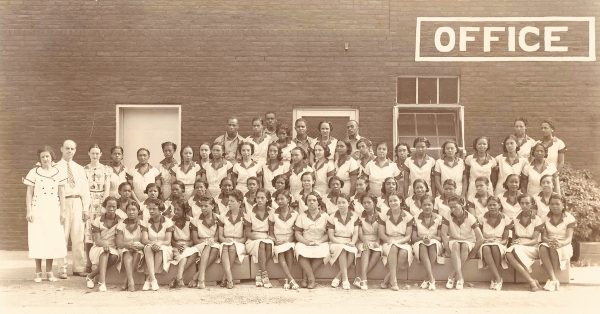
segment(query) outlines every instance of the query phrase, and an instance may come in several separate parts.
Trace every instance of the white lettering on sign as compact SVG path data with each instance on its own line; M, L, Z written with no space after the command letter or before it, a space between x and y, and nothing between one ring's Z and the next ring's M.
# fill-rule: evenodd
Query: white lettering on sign
M418 17L416 38L415 61L595 61L595 17L509 17L503 18L493 17ZM579 23L578 27L586 29L588 33L585 41L575 49L570 49L569 45L581 40L581 29L573 41L574 35L564 42L564 38L569 36L570 27L566 23ZM421 37L421 31L423 23L430 23L428 36ZM426 47L428 56L421 56L421 45L423 38L428 40ZM575 50L572 57L564 54Z

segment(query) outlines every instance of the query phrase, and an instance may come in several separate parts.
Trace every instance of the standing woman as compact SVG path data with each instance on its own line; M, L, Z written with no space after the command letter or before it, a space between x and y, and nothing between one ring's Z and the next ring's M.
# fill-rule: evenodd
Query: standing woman
M399 168L401 172L398 178L398 183L401 184L400 193L402 193L403 197L407 197L408 193L409 178L410 174L410 169L406 165L406 160L411 156L409 144L402 142L396 145L394 149L395 161Z
M538 142L533 147L531 152L533 157L532 161L523 168L521 179L521 186L523 194L536 195L542 190L541 183L541 178L546 175L550 175L553 177L554 185L554 192L559 193L558 171L554 164L550 163L547 159L548 154L548 150L543 144Z
M335 175L336 171L334 162L328 158L331 154L328 146L325 146L317 142L314 146L313 150L315 161L312 167L313 167L315 175L315 184L314 189L321 195L326 195L328 192L328 183L330 178Z
M231 163L223 158L224 146L220 143L213 143L211 147L211 162L204 169L204 175L208 184L208 189L213 197L217 197L220 192L220 186L221 180L226 177L230 177L233 166Z
M42 259L46 259L46 280L53 282L58 280L53 273L52 267L53 259L61 259L67 256L67 247L63 227L65 220L65 209L64 186L67 181L66 173L61 172L53 166L54 152L51 147L45 146L37 151L37 155L40 165L30 170L22 182L27 186L26 201L28 228L28 238L29 258L35 259L36 267L34 281L38 283L42 281L42 272L41 267Z
M523 169L528 162L528 159L519 155L520 148L517 145L517 138L513 135L509 135L504 140L502 144L503 154L496 156L496 161L498 165L498 181L495 190L495 195L499 195L505 192L504 183L509 175L513 174L520 175Z
M282 152L275 142L268 145L268 150L266 163L262 167L262 186L271 194L275 192L275 188L272 183L273 179L277 176L281 174L287 173L289 170L289 163L284 163L282 160Z
M110 168L100 163L100 157L102 156L102 152L98 144L94 144L89 147L88 154L91 162L84 167L90 191L91 202L89 219L86 221L85 244L85 248L86 256L88 256L87 261L86 271L90 273L92 265L90 261L89 254L91 248L94 243L92 228L92 224L94 220L104 213L104 209L102 205L105 199L109 196L110 184L110 179L111 173Z
M358 216L349 208L350 202L350 196L343 194L337 198L337 204L338 209L334 214L329 216L327 225L327 229L329 238L329 256L325 258L324 263L329 262L332 266L337 260L339 267L339 271L332 281L331 286L335 288L339 286L341 276L342 286L343 290L350 290L351 286L348 277L348 267L354 263L358 251L356 244L359 234L359 229L360 221Z
M364 172L364 170L368 163L374 159L375 157L372 151L372 142L368 139L364 137L361 137L356 144L357 148L358 156L359 156L357 160L359 164L361 176Z
M443 143L441 147L442 155L441 159L436 160L434 170L434 175L436 190L438 195L441 195L443 190L442 183L451 178L456 184L456 193L460 195L461 197L466 198L467 186L468 179L465 170L465 166L464 162L460 157L458 144L454 140L450 140Z
M527 135L527 126L528 122L526 118L520 117L515 120L514 125L514 136L516 137L516 141L518 149L517 151L520 158L524 158L528 160L531 155L531 149L536 141L532 138Z
M413 195L412 186L414 181L419 178L425 180L428 186L432 187L432 195L436 195L436 191L432 185L433 177L433 169L435 165L435 159L427 155L427 150L431 145L428 139L421 137L416 137L413 144L414 148L414 153L404 161L410 171L409 176L409 184L407 197Z
M557 169L559 173L562 169L564 165L564 160L565 154L567 150L565 143L560 139L554 135L555 127L553 123L548 120L543 120L541 123L542 138L539 142L546 147L547 151L547 158L548 162L554 165Z
M291 140L291 127L287 123L277 124L276 131L277 137L277 141L275 142L282 151L282 158L285 163L289 163L291 158L291 150L296 147L296 143Z
M396 163L388 159L387 155L388 151L387 143L382 142L377 144L376 149L376 157L365 165L364 170L364 174L368 177L369 189L375 196L381 196L381 189L385 178L392 177L398 178L402 174Z
M238 152L241 157L240 162L235 164L232 169L231 177L233 181L235 188L245 194L248 190L247 183L247 179L251 177L258 177L261 173L262 169L262 165L252 159L252 155L254 154L254 144L247 142L242 142L238 147Z
M291 194L294 195L298 194L301 191L302 187L301 177L303 173L308 172L313 172L313 168L308 165L308 153L300 147L297 147L291 150L291 162L289 171L287 176L289 181L289 189Z
M177 145L172 142L163 142L161 145L162 150L165 158L159 162L158 169L160 172L163 183L162 190L163 194L161 199L165 200L168 199L171 193L171 184L173 180L172 177L172 168L178 165L178 163L173 157L173 156L177 149Z
M174 228L171 220L161 215L164 208L163 202L157 199L153 199L147 205L149 211L150 217L142 228L142 232L141 241L145 246L143 250L146 266L146 271L148 276L141 290L146 291L150 289L155 291L159 289L159 286L155 276L156 273L168 272L173 252L172 253L171 241Z
M336 175L338 177L343 181L342 192L347 195L354 195L355 191L356 180L358 176L359 172L359 164L355 159L351 157L352 149L351 143L348 141L343 141L339 140L341 141L337 141L336 150L337 156L335 161Z
M141 202L143 202L149 197L144 192L148 184L155 183L160 188L162 184L161 174L160 170L152 166L148 163L150 155L149 149L144 148L139 148L136 154L139 163L135 166L134 170L128 169L128 180L133 188L135 197Z
M473 154L466 157L465 162L466 167L465 171L468 176L469 182L467 193L467 199L471 198L476 194L475 181L479 176L487 177L492 184L489 187L489 194L493 194L493 188L496 184L497 178L497 162L488 152L490 148L490 142L488 137L484 136L479 136L473 142L473 148L475 151Z
M320 134L316 140L323 146L328 146L330 152L336 152L338 140L331 136L330 134L333 130L333 126L331 122L327 121L321 121L318 126ZM334 156L333 154L328 157L330 160L334 160ZM351 151L351 144L350 147L350 153Z
M211 144L207 142L204 142L200 145L199 150L199 159L198 164L204 169L208 166L211 160L211 154L210 156L211 150Z
M183 195L183 199L186 201L190 198L194 190L194 184L196 180L200 175L201 167L193 160L194 156L193 148L188 145L185 146L180 149L181 165L176 165L171 168L171 182L179 181L183 183L185 186ZM166 196L165 200L169 198Z
M393 194L388 197L388 201L390 209L386 214L380 214L380 227L378 228L379 236L383 243L382 250L382 258L383 264L388 266L389 271L389 284L391 290L398 291L397 273L398 269L404 270L408 268L412 262L413 257L412 250L410 243L413 228L414 220L413 216L407 211L402 209L405 205L401 196L397 194ZM384 285L388 284L384 278Z
M316 287L315 272L323 263L325 258L329 255L329 246L327 242L328 238L326 231L327 224L329 216L322 210L323 205L320 197L317 192L313 192L306 197L307 211L300 214L296 220L295 227L295 235L296 239L295 254L299 262L308 281L302 280L301 287L306 287L313 290Z
M560 195L556 194L550 197L550 210L545 221L542 236L542 242L539 247L539 253L542 265L550 278L543 287L548 291L558 291L560 285L556 275L559 271L565 270L573 254L572 241L574 229L576 228L577 222L573 215L565 210L565 201Z
M252 154L251 158L262 166L266 164L268 156L268 148L271 141L271 137L264 132L263 121L261 117L256 117L252 119L252 135L248 136L245 141L253 144L254 150Z
M111 153L111 158L110 167L113 171L110 171L110 182L109 195L118 198L120 197L118 189L121 183L127 182L127 171L123 163L123 155L124 149L120 146L113 146L110 151Z
M131 292L135 291L135 284L133 275L140 265L140 261L143 254L144 245L141 242L141 221L139 220L140 206L136 201L128 202L126 209L127 218L121 221L117 227L116 243L119 251L120 261L116 268L121 272L121 267L124 266L127 280L122 289L127 290Z

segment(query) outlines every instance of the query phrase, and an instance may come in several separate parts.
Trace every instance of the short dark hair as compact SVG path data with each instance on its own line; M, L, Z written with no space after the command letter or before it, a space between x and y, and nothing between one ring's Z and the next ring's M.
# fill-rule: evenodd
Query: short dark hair
M54 151L51 146L45 145L37 150L38 161L39 159L40 161L40 154L44 152L48 152L50 154L52 161L56 160L56 156Z

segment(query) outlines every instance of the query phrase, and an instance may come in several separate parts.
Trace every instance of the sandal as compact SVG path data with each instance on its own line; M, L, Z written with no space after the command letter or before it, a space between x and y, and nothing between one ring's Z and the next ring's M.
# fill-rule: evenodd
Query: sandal
M42 281L42 272L37 272L35 273L34 282L39 283L43 282Z
M50 272L46 274L47 280L51 282L55 282L58 281L58 278L55 277L53 273L54 272Z
M336 277L336 278L333 279L331 283L331 287L336 288L338 288L340 284L340 279Z
M392 285L391 284L390 289L393 291L399 291L400 289L398 285L396 284Z
M260 269L256 275L255 280L255 286L258 287L262 287L263 285L261 274L261 273Z
M361 288L361 283L362 281L360 277L356 277L354 281L353 280L353 285L357 287L357 288Z
M272 288L272 284L270 282L269 278L268 273L267 271L263 271L262 274L262 283L263 287L268 288Z
M234 285L233 281L227 281L226 284L226 288L229 289L233 289Z
M289 284L292 290L298 290L300 287L296 282L295 280L291 280Z
M197 285L197 280L193 279L189 281L187 286L189 287L187 288L195 288Z

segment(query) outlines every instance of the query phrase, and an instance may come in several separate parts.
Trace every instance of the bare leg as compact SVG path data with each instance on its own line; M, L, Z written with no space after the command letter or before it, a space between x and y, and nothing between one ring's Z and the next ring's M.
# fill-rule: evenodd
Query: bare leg
M554 281L557 280L554 270L554 268L552 264L550 252L551 251L548 247L541 245L540 245L539 249L539 253L542 264L546 272L550 278L550 279Z
M152 246L145 246L144 249L144 254L146 265L146 269L148 276L148 280L152 281L156 280L155 275L155 257L154 252L151 247Z
M363 280L367 280L368 270L369 272L371 250L367 249L361 253L361 279Z
M99 260L99 262L97 266L99 266L92 272L98 272L99 274L98 282L101 283L105 283L106 271L106 270L108 263L109 252L104 252L100 255Z
M279 263L281 268L286 276L289 280L293 280L293 277L290 270L288 266L288 260L294 259L292 255L291 257L292 251L293 250L289 250L285 252L283 252L278 254L278 261ZM289 257L289 259L287 255L291 255Z
M53 259L46 259L46 273L51 273L52 271ZM41 269L41 264L40 267ZM41 263L41 260L40 261Z
M463 273L462 268L463 268L468 257L469 252L467 244L463 243L460 243L460 271L459 269L460 272L457 277L458 280L460 280L464 281Z
M41 267L42 261L42 259L35 259L36 269L36 273L41 273L42 271Z
M127 285L130 289L132 288L134 284L133 271L133 258L131 253L129 252L124 252L123 255L123 265L125 268L127 280Z
M550 257L555 275L559 273L560 271L560 262L558 254L558 251L554 249L551 249L550 251L549 249ZM554 279L557 280L559 279Z
M457 243L457 242L452 245L451 250L451 263L453 268L453 272L450 274L450 278L454 277L456 279L462 280L462 274L461 267L462 269L461 256L461 248L460 243ZM457 276L460 274L460 277Z
M390 281L389 281L391 286L397 286L397 275L398 253L398 249L396 246L392 245L389 251L388 258L387 257L388 266L390 277Z
M429 281L432 282L435 280L432 271L432 266L429 255L429 248L423 244L420 244L419 253L419 258L421 263L424 267Z
M348 267L348 263L346 251L342 251L339 256L338 259L338 264L340 269L341 277L342 281L347 281L348 279L348 273L347 269Z
M299 259L299 263L301 267L303 270L304 274L306 274L308 280L310 281L314 281L316 279L315 278L312 267L311 266L311 262L306 258L302 256L300 256Z
M484 246L482 249L482 257L485 262L486 263L488 268L492 273L495 282L499 282L501 279L500 275L495 263L493 254L490 246Z
M530 283L533 287L536 283L529 272L527 270L518 258L517 255L512 252L508 252L506 256L509 263L514 269Z

